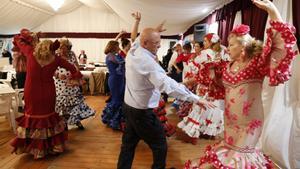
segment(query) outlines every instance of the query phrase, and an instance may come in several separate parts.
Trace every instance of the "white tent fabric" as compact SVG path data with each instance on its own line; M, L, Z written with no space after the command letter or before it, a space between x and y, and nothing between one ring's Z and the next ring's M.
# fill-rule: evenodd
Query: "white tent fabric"
M113 7L114 12L116 12L119 16L125 20L129 20L126 18L130 18L130 13L136 11L141 11L144 19L148 22L141 24L142 27L147 26L153 26L162 21L162 20L166 20L166 26L167 30L165 33L166 35L183 33L188 27L207 16L208 13L212 11L217 7L224 5L225 1L215 0L188 0L182 1L166 0L162 1L146 0L128 0L123 3L113 0L104 0L109 6ZM206 12L202 10L207 9Z
M126 24L117 14L108 10L96 10L98 9L88 7L84 5L69 13L56 15L52 17L42 24L34 29L33 31L54 32L99 32L97 33L104 32L118 32L124 29L130 32L131 30L131 26L134 22L132 17L129 18L130 24Z
M291 79L286 83L276 87L272 87L268 86L268 79L265 79L264 88L262 95L264 105L265 119L264 130L261 137L261 145L265 153L269 155L280 165L285 168L291 168L293 169L300 168L300 148L298 148L300 144L300 122L300 106L299 102L300 92L299 88L300 76L300 72L295 65L300 65L300 59L298 55L293 63L292 74ZM279 8L281 14L284 20L292 24L292 11L291 0L286 1L274 0L275 5Z
M93 8L97 11L103 11L112 13L125 23L125 25L116 25L125 27L121 27L125 29L129 29L132 22L130 14L133 12L138 11L142 12L142 18L148 22L141 23L141 27L155 26L164 19L167 21L166 25L167 31L163 34L167 35L171 35L183 33L186 29L194 23L200 21L212 11L218 7L220 7L233 0L188 0L182 1L166 0L162 1L146 0L128 0L124 1L110 0L65 0L64 6L55 13L49 6L46 1L34 0L2 0L0 7L1 12L0 16L1 20L0 28L1 26L0 34L8 34L17 33L21 28L25 27L32 29L37 27L52 17L58 15L68 13L80 7L84 6L89 8ZM78 28L75 30L86 32L98 31L97 32L103 31L103 29L93 29L89 30L88 28L95 28L94 24L98 24L101 20L95 20L103 17L98 15L103 14L102 13L91 11L91 13L83 15L85 20L91 20L95 22L88 21L83 30ZM70 28L71 26L73 29L75 25L66 23L65 27ZM108 31L113 31L119 28L113 27ZM81 18L76 18L68 17L72 20L83 19ZM58 30L49 28L46 30ZM112 24L108 22L103 24ZM114 20L110 22L113 22L117 20ZM117 24L122 21L115 23Z
M32 29L38 26L56 14L45 1L35 0L2 0L0 4L0 20L1 18L0 27L0 34L11 34L18 33L20 29L25 28ZM73 10L82 5L80 2L72 0L66 0L65 4L62 8L59 13L65 13Z

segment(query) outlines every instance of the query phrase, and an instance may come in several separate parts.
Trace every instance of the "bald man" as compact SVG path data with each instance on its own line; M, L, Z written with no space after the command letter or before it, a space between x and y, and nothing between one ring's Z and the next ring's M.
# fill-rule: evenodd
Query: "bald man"
M169 78L157 62L157 52L160 47L160 31L163 29L161 24L157 29L147 28L143 30L139 38L134 43L126 58L126 85L124 102L123 106L123 110L126 120L126 127L122 139L121 151L119 156L118 169L130 169L133 161L136 146L140 140L143 140L151 149L153 153L153 160L152 169L164 169L166 166L167 144L164 129L160 121L153 112L153 108L157 108L160 98L160 93L164 92L174 97L179 99L202 104L208 104L205 100L201 100L198 96L189 91L186 87Z

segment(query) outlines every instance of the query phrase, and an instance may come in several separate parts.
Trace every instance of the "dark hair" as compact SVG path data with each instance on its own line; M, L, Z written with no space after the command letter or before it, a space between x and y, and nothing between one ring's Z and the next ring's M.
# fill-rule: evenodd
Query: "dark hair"
M130 44L130 41L129 40L125 38L121 38L121 45L123 49L129 44Z
M106 54L114 52L119 52L117 51L119 46L119 42L115 40L112 40L108 42L105 48L104 53Z
M192 48L191 43L187 43L183 45L183 49L186 50L192 51L191 50Z
M195 43L199 44L200 48L204 48L204 45L203 41L196 41Z

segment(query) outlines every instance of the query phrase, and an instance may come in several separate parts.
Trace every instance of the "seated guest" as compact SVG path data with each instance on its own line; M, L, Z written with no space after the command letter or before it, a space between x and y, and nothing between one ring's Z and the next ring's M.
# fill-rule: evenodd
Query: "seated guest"
M8 50L4 49L3 48L2 57L6 57L9 58L9 63L11 66L12 62L12 59L13 61L11 54Z
M79 63L82 64L87 64L87 55L86 55L84 50L81 50L81 52L78 58L79 59Z
M13 53L13 67L15 68L16 74L17 84L19 89L24 88L26 77L26 57L21 53L19 48L17 47L15 47L12 49Z

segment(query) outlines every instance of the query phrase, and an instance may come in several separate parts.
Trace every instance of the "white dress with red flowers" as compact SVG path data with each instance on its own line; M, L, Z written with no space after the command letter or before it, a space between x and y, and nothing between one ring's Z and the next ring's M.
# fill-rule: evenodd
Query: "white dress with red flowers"
M186 134L193 138L199 138L200 135L203 134L214 136L221 133L224 129L223 118L224 104L222 99L220 100L214 100L214 104L218 107L209 109L204 109L197 104L193 104L188 116L184 117L182 121L178 123L178 127L182 129ZM213 50L209 49L201 51L201 55L195 58L190 67L189 73L186 74L190 77L193 77L197 79L202 79L198 77L199 71L203 66L203 64L208 62L215 58L216 54ZM216 91L209 92L209 80L199 80L197 83L196 91L196 95L204 97L208 96L208 92L210 98L214 98ZM207 79L207 74L203 74L206 78Z
M271 28L267 29L267 40L263 50L262 54L253 58L246 67L238 72L234 73L230 71L231 62L227 64L225 69L221 72L221 78L225 87L225 113L224 111L225 123L224 140L216 145L208 146L204 156L194 161L188 161L185 166L186 169L197 169L206 167L206 165L214 166L214 168L232 169L235 168L243 169L254 168L266 169L273 168L272 161L259 150L255 148L261 134L264 121L264 116L261 96L262 88L262 83L265 76L270 77L270 85L277 85L288 80L290 76L290 66L295 54L291 49L295 45L296 39L293 34L294 28L285 23L270 21Z

